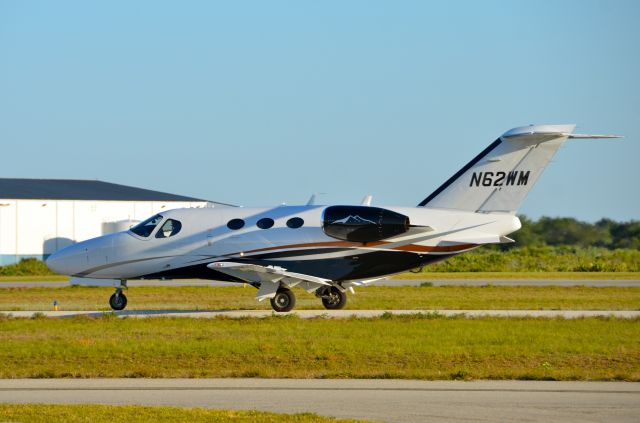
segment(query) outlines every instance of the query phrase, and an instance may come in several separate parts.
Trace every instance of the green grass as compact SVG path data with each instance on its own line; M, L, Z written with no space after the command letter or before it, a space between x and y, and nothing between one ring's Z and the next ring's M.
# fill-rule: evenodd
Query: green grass
M426 267L423 271L414 273L410 272L394 275L391 279L408 280L454 280L458 279L467 280L485 280L489 283L493 280L600 280L640 280L640 272L523 272L460 272L433 272L430 267Z
M527 272L523 271L517 272L433 272L431 267L426 267L425 271L414 273L410 272L394 275L391 279L414 279L435 280L466 279L491 281L492 280L512 279L525 280L531 279L536 280L640 280L640 272ZM62 275L32 275L28 276L0 276L0 283L5 282L21 282L68 281L70 277Z
M503 251L497 248L480 248L471 252L461 254L425 268L428 272L636 272L640 271L640 250L626 249L611 250L603 248L572 247L568 246L558 247L542 246L544 247L518 247Z
M570 287L548 286L489 286L387 287L372 286L356 288L356 295L349 294L347 308L351 310L366 309L405 309L418 310L441 309L522 309L640 310L640 287L590 287L580 286ZM256 290L251 287L234 287L215 288L209 287L139 287L128 290L126 294L129 301L127 310L149 309L154 310L237 310L270 309L269 301L257 302L255 298ZM109 310L108 299L113 292L113 288L75 286L62 288L10 288L0 289L0 311L39 310L53 310L53 300L58 301L61 310ZM297 300L296 309L322 309L320 300L300 289L295 289Z
M521 277L526 273L553 272L603 273L608 272L614 273L621 272L640 272L640 250L630 249L618 249L610 250L606 248L565 246L541 246L537 247L517 247L503 251L496 247L487 247L453 257L440 263L424 267L429 273L470 272L507 272L514 273ZM50 271L44 262L34 259L26 259L14 264L0 267L0 277L32 276L61 277Z
M97 405L61 405L39 404L0 404L0 420L15 422L49 423L62 421L67 422L107 423L116 422L131 422L135 423L150 422L196 422L219 423L231 422L238 423L252 423L257 421L269 423L302 423L357 422L357 420L346 420L323 417L311 413L295 414L281 414L253 411L237 411L194 408Z
M47 266L44 261L33 258L26 259L23 259L16 263L4 266L0 266L0 276L22 276L45 275L56 275Z
M0 276L0 282L38 282L45 281L49 282L60 281L68 281L70 277L63 275L51 274L53 275L39 275L17 276Z
M184 318L120 319L107 316L101 318L37 319L0 319L0 378L171 377L354 378L465 379L598 380L617 380L640 381L640 319L588 318L574 320L521 318L447 318L433 315L395 316L367 319L353 318L336 321L332 319L300 319L292 316L257 319L188 319Z

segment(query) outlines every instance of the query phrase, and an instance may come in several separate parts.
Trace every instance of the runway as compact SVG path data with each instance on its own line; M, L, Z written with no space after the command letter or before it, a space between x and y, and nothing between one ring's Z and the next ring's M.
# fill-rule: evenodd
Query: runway
M52 318L67 318L77 316L99 317L105 314L114 314L119 317L136 318L178 317L185 318L216 318L220 317L233 318L242 318L246 317L261 318L276 316L295 315L303 319L316 318L333 318L337 319L354 317L365 318L371 318L389 315L435 314L443 316L462 316L470 318L487 317L506 317L515 318L520 317L561 318L572 319L588 317L610 317L631 319L640 317L640 310L387 310L323 310L297 310L287 313L276 313L270 310L126 310L117 312L105 311L7 311L0 312L14 317L29 318L35 314Z
M542 279L427 279L395 280L391 279L376 282L370 286L418 286L424 283L430 283L434 286L447 286L451 285L468 286L483 286L487 285L502 286L580 286L603 287L640 287L640 280L617 280L605 279L599 280L581 279L569 279L565 280L557 279L546 280ZM235 283L193 279L194 280L132 280L127 283L128 287L159 286L171 287L190 286L201 286L218 287L239 286ZM17 281L15 282L0 282L0 288L39 288L43 287L56 288L63 288L71 285L66 281L45 281L29 282ZM109 282L106 286L113 286Z
M640 384L623 382L550 382L528 381L478 381L472 382L397 380L314 380L272 379L14 379L0 381L0 402L13 403L83 403L161 405L231 409L250 409L289 413L314 412L322 415L343 418L356 418L388 422L449 422L456 421L493 422L552 421L575 422L636 422L640 411Z

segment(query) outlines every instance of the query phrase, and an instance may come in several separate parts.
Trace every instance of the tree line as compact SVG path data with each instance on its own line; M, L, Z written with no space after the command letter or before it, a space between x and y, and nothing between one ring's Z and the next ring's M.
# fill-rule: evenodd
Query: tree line
M509 236L517 242L513 244L502 244L507 249L517 247L560 246L589 247L597 247L609 249L631 249L640 250L640 221L636 220L625 222L617 222L610 219L604 218L594 223L583 222L571 217L542 217L536 221L521 215L522 229Z

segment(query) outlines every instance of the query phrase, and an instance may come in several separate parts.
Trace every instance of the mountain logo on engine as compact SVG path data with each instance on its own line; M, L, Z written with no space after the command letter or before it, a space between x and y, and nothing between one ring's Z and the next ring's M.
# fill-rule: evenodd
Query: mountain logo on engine
M336 220L330 223L335 224L347 224L351 225L356 224L376 224L376 222L362 218L358 215L350 215L342 219Z

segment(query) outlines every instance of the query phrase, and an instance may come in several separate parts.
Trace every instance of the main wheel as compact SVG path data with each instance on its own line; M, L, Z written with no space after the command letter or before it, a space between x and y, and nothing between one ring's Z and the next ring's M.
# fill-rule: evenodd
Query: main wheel
M270 301L272 308L277 312L286 312L290 311L294 308L296 300L295 301L295 296L291 290L287 288L279 288L276 294Z
M322 301L324 307L329 310L335 310L342 309L346 306L347 298L346 293L334 286L324 288L323 292L320 294Z
M127 303L127 299L125 295L121 292L115 292L110 298L109 303L112 309L118 311L122 310L126 307Z

